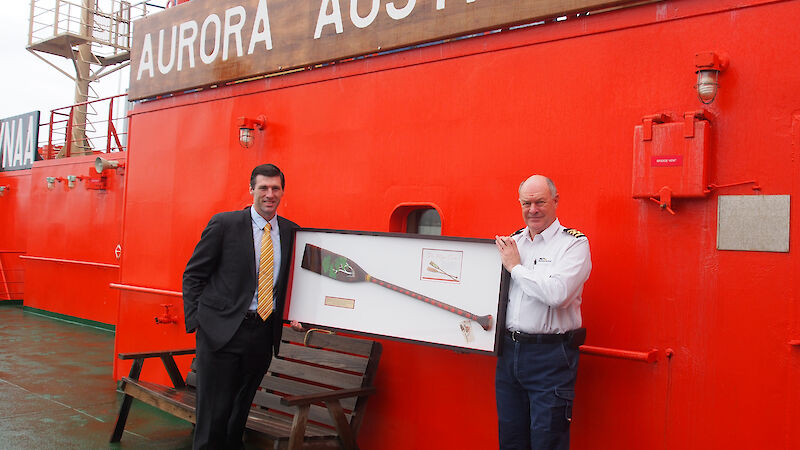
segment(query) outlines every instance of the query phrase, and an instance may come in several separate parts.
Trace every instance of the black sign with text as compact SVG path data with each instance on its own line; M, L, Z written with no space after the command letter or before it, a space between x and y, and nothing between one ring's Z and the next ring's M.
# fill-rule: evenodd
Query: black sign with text
M28 169L32 167L33 162L40 159L37 152L40 111L34 111L28 113L0 120L0 171Z

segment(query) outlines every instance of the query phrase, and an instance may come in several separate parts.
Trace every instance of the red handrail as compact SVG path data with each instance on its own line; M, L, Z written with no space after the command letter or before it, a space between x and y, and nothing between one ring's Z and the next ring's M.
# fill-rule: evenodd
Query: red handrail
M71 157L71 151L73 135L72 132L74 116L74 107L70 107L69 113L69 117L67 123L67 127L65 133L65 140L66 138L65 147L65 157ZM49 145L53 145L50 142Z
M22 295L22 292L11 292L9 285L12 284L22 284L22 281L9 281L5 274L14 271L22 271L22 269L12 269L6 270L2 263L2 259L0 259L0 281L4 289L4 295L6 300L11 300L13 295L17 294ZM0 250L0 255L5 254L25 253L24 251L4 250Z
M182 292L169 290L159 289L140 286L131 285L115 283L110 283L109 286L114 289L124 290L136 292L149 293L153 294L171 296L178 297L182 297Z
M65 120L56 120L56 116L62 117L66 117L66 127L63 131L64 135L64 143L63 148L65 157L70 157L72 152L73 142L72 129L74 125L74 111L76 107L87 106L100 102L108 101L108 115L107 119L101 119L97 121L90 121L88 116L92 115L87 112L84 126L88 129L89 124L93 125L106 122L105 140L106 148L101 152L112 152L112 142L116 143L116 148L120 151L124 151L121 139L116 127L113 122L116 120L127 120L127 117L114 117L114 111L115 99L128 96L124 93L98 99L90 100L72 105L51 110L50 115L50 121L48 135L47 150L43 156L46 159L53 159L58 155L53 153L57 147L53 141L61 138L54 136L54 128L56 124L62 124ZM94 141L94 139L102 138L102 134L99 133L90 137L87 136L87 141ZM59 127L58 131L60 134L61 130ZM124 135L128 133L121 133Z
M578 349L584 354L639 361L651 363L656 361L660 352L658 349L652 349L646 352L642 352L608 348L594 346L582 345ZM668 350L664 352L668 357L671 356L671 351Z
M95 267L112 268L118 269L121 267L118 265L77 260L64 259L45 257L36 256L20 255L19 258L29 260L33 260L42 261L63 263L83 265Z

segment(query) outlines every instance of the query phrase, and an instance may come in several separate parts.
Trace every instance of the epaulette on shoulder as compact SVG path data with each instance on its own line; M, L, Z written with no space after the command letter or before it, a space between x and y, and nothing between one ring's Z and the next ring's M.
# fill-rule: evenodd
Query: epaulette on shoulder
M566 233L571 235L576 238L586 237L586 235L580 231L576 229L572 228L565 228L563 231Z
M511 234L510 236L514 236L521 233L522 232L527 228L525 227L524 227L520 229Z

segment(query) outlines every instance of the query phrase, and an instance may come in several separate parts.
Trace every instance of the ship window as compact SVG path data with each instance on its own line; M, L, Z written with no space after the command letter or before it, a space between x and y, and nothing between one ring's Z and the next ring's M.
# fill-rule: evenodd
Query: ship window
M427 208L423 209L415 209L407 216L407 223L406 232L410 233L428 235L441 235L441 230L442 226L441 222L441 218L438 212L432 208Z
M391 214L389 226L389 231L394 232L414 234L433 235L442 235L442 221L439 209L435 204L427 203L406 203L398 205Z

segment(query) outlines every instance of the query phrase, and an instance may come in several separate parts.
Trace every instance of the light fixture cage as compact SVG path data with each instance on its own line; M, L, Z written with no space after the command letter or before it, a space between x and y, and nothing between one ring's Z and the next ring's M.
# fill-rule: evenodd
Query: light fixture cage
M244 148L250 148L254 144L255 136L254 130L263 130L266 126L266 117L263 115L258 115L254 120L246 117L240 117L238 121L239 133L239 143Z
M714 52L702 52L695 55L695 72L697 75L697 80L694 86L699 100L704 104L710 104L715 100L719 90L719 73L727 69L728 64L728 60L727 56L718 54Z

